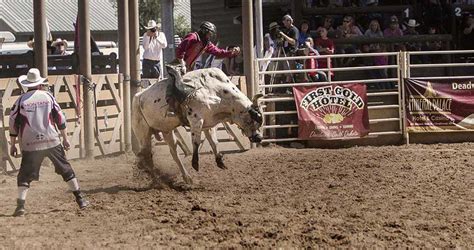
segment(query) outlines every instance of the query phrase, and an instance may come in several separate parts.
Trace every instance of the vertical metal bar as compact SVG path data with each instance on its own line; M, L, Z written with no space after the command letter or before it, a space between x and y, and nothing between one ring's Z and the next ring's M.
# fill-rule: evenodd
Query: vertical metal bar
M407 111L405 105L405 90L404 79L410 77L410 67L409 56L410 58L409 52L399 52L401 59L399 64L401 64L401 82L399 88L399 94L401 97L401 101L400 108L402 108L402 116L401 118L403 122L403 128L402 133L403 133L406 145L409 145L409 134L407 129L406 114Z
M122 102L123 100L123 115L124 133L125 151L131 151L131 104L130 81L130 63L129 32L129 28L127 24L129 17L128 0L119 0L118 3L119 42L119 71L122 75L123 90Z
M262 58L264 54L263 35L263 19L262 4L262 0L255 0L255 20L256 26L255 24L256 30L256 42L257 56L258 58Z
M91 53L90 34L89 11L89 0L78 1L79 29L79 37L80 35L79 44L79 51L80 75L82 75L83 91L84 124L85 158L93 158L95 141L94 134L94 118L95 120L93 109L94 105L93 90L93 84L91 80L92 76L91 69Z
M401 52L400 52L396 55L397 69L397 74L398 84L397 88L398 92L399 112L399 118L400 116L399 124L399 128L403 135L404 131L404 111L403 113L404 108L403 97L402 98L403 93L402 88L403 81L401 72L403 69Z
M47 66L46 29L46 5L45 0L37 0L33 1L34 27L34 55L35 67L39 69L43 78L48 76Z
M129 30L130 66L130 94L129 98L133 98L134 95L138 92L140 84L140 62L139 25L138 0L129 0ZM138 144L136 140L132 136L132 148L136 149Z
M248 0L242 0L242 10L243 28L242 26L243 32L243 41L244 65L245 65L244 69L244 73L246 77L247 91L248 91L247 95L251 97L255 94L255 88L254 75L255 77L254 67L252 67L254 59L253 44L253 10L252 1Z

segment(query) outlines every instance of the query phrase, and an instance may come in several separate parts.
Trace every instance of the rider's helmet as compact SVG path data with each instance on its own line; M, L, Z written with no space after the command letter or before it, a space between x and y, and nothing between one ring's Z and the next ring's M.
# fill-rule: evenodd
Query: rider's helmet
M217 30L216 31L216 26L212 23L208 21L205 21L201 23L198 33L200 34L201 38L203 38L207 35L206 34L210 33L213 35L210 37L215 37Z

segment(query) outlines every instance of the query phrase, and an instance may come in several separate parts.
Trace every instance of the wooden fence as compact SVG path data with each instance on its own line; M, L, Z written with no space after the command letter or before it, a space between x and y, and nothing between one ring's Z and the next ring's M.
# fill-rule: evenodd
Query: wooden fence
M95 124L95 156L107 155L124 151L123 138L123 122L122 87L120 74L107 74L105 75L93 75L92 81L95 85L95 114L97 118ZM78 75L65 75L63 76L49 76L50 90L56 98L67 118L68 135L71 143L71 148L67 153L68 159L73 159L82 158L84 149L82 104L81 103L83 89L79 84ZM0 163L0 169L7 171L16 170L19 166L19 158L10 157L9 152L10 139L8 130L10 109L19 96L25 91L17 82L17 78L0 79L0 95L1 99L0 106L1 110L0 119L0 156L2 160Z
M34 54L32 50L23 54L10 54L0 55L0 78L15 77L26 74L28 70L34 66ZM79 74L79 59L77 54L73 54L69 55L48 55L48 75L64 75ZM111 74L118 73L117 69L118 63L117 54L113 53L109 55L91 55L92 71L93 74Z

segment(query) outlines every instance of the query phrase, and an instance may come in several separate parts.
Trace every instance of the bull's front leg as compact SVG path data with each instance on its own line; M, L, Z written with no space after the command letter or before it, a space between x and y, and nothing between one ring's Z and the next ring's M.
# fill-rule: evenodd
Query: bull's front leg
M219 151L217 147L218 142L217 135L216 127L214 127L212 128L204 131L207 140L208 140L213 152L214 153L216 162L218 167L222 169L226 169L226 167L223 161L223 156Z
M196 114L194 114L190 120L188 116L188 120L192 123L190 124L191 128L191 132L193 147L192 167L197 171L199 171L199 147L201 143L201 137L202 127L204 122L202 118Z

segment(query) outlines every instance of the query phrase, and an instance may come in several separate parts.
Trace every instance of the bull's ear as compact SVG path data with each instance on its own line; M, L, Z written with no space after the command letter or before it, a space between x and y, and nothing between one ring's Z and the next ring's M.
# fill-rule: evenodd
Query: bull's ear
M254 106L257 107L258 107L258 99L264 96L263 94L259 93L260 94L256 94L253 98L252 101Z

